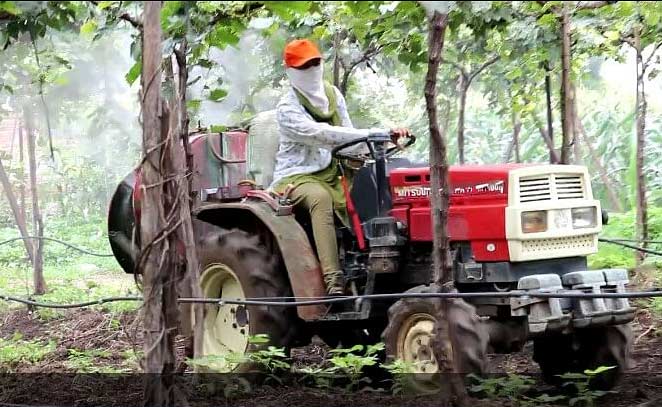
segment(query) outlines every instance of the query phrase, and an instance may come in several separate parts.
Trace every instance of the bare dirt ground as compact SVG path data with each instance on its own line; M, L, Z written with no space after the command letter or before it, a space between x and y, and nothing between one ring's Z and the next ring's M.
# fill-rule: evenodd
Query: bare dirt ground
M81 367L71 353L104 350L92 360L112 373L134 372L139 370L136 357L131 358L132 350L140 351L142 345L139 325L134 313L113 316L94 310L74 310L65 312L60 318L44 321L25 309L9 311L0 316L0 338L8 341L20 333L22 341L54 341L54 350L35 362L20 361L10 366L0 366L0 372L17 372L12 374L0 374L0 379L6 382L0 388L0 403L30 404L53 405L138 405L142 390L142 378L138 375L116 375L112 381L103 375L86 375L85 380L103 387L107 396L102 397L100 390L94 400L82 396L77 398L75 388L84 384L60 373L78 373ZM223 394L214 396L196 391L188 393L187 398L193 406L206 405L256 407L283 406L329 407L334 406L439 406L439 398L430 396L408 397L366 390L349 394L339 390L322 390L302 387L264 385L251 388L249 394L228 398ZM662 325L643 309L633 324L635 341L633 352L634 365L614 392L599 400L597 405L610 407L633 406L649 407L662 405L662 335L657 327ZM532 359L532 346L526 346L523 352L511 355L491 355L490 373L515 373L535 377L539 371ZM294 362L300 365L322 362L327 352L322 345L310 345L293 353ZM518 405L505 400L474 400L471 406L505 406ZM554 394L556 390L539 382L532 394ZM184 341L178 341L177 346L181 357L184 351ZM64 383L54 387L47 384L52 383Z

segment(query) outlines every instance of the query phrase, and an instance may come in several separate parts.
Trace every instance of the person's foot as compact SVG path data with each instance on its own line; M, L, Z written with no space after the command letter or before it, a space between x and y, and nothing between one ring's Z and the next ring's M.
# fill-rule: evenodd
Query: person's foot
M334 271L325 273L324 278L327 290L327 296L339 296L344 295L344 276L342 271Z
M327 295L330 296L340 296L344 295L344 289L342 286L336 285L330 285L332 286L327 286Z

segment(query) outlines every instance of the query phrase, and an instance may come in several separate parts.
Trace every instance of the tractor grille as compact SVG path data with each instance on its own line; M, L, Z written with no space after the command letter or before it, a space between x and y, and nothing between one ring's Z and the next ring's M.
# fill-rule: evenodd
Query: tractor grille
M595 234L590 234L588 235L570 236L566 237L532 240L522 241L522 253L526 255L531 255L547 253L552 254L556 253L561 254L565 251L581 249L592 249L595 245Z
M520 201L523 202L542 201L551 200L550 176L537 176L531 177L521 178L519 183L520 189Z
M555 183L557 195L558 199L579 199L584 198L584 190L581 176L571 175L555 175Z
M569 199L580 199L585 198L583 180L582 175L554 174L548 175L540 175L524 177L520 178L519 182L520 202L530 202Z

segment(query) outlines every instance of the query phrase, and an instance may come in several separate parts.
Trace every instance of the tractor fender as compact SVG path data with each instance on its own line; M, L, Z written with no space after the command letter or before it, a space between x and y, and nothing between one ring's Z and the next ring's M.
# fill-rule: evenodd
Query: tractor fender
M193 210L193 214L198 220L225 228L237 228L244 229L248 226L255 228L255 219L270 232L279 249L286 268L289 281L294 297L307 298L324 297L326 293L321 267L305 232L293 215L277 216L268 204L260 201L246 200L242 202L214 203L203 203L197 208ZM318 319L326 314L329 306L319 305L297 306L298 316L307 321Z

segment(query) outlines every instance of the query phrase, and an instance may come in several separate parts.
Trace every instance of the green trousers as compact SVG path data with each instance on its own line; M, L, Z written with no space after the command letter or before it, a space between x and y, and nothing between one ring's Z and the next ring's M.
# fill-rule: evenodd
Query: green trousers
M328 275L341 270L339 265L338 252L334 221L334 207L332 197L327 188L319 183L313 182L307 182L297 186L288 196L295 206L299 206L304 208L309 212L313 230L313 234L320 262L324 275Z

